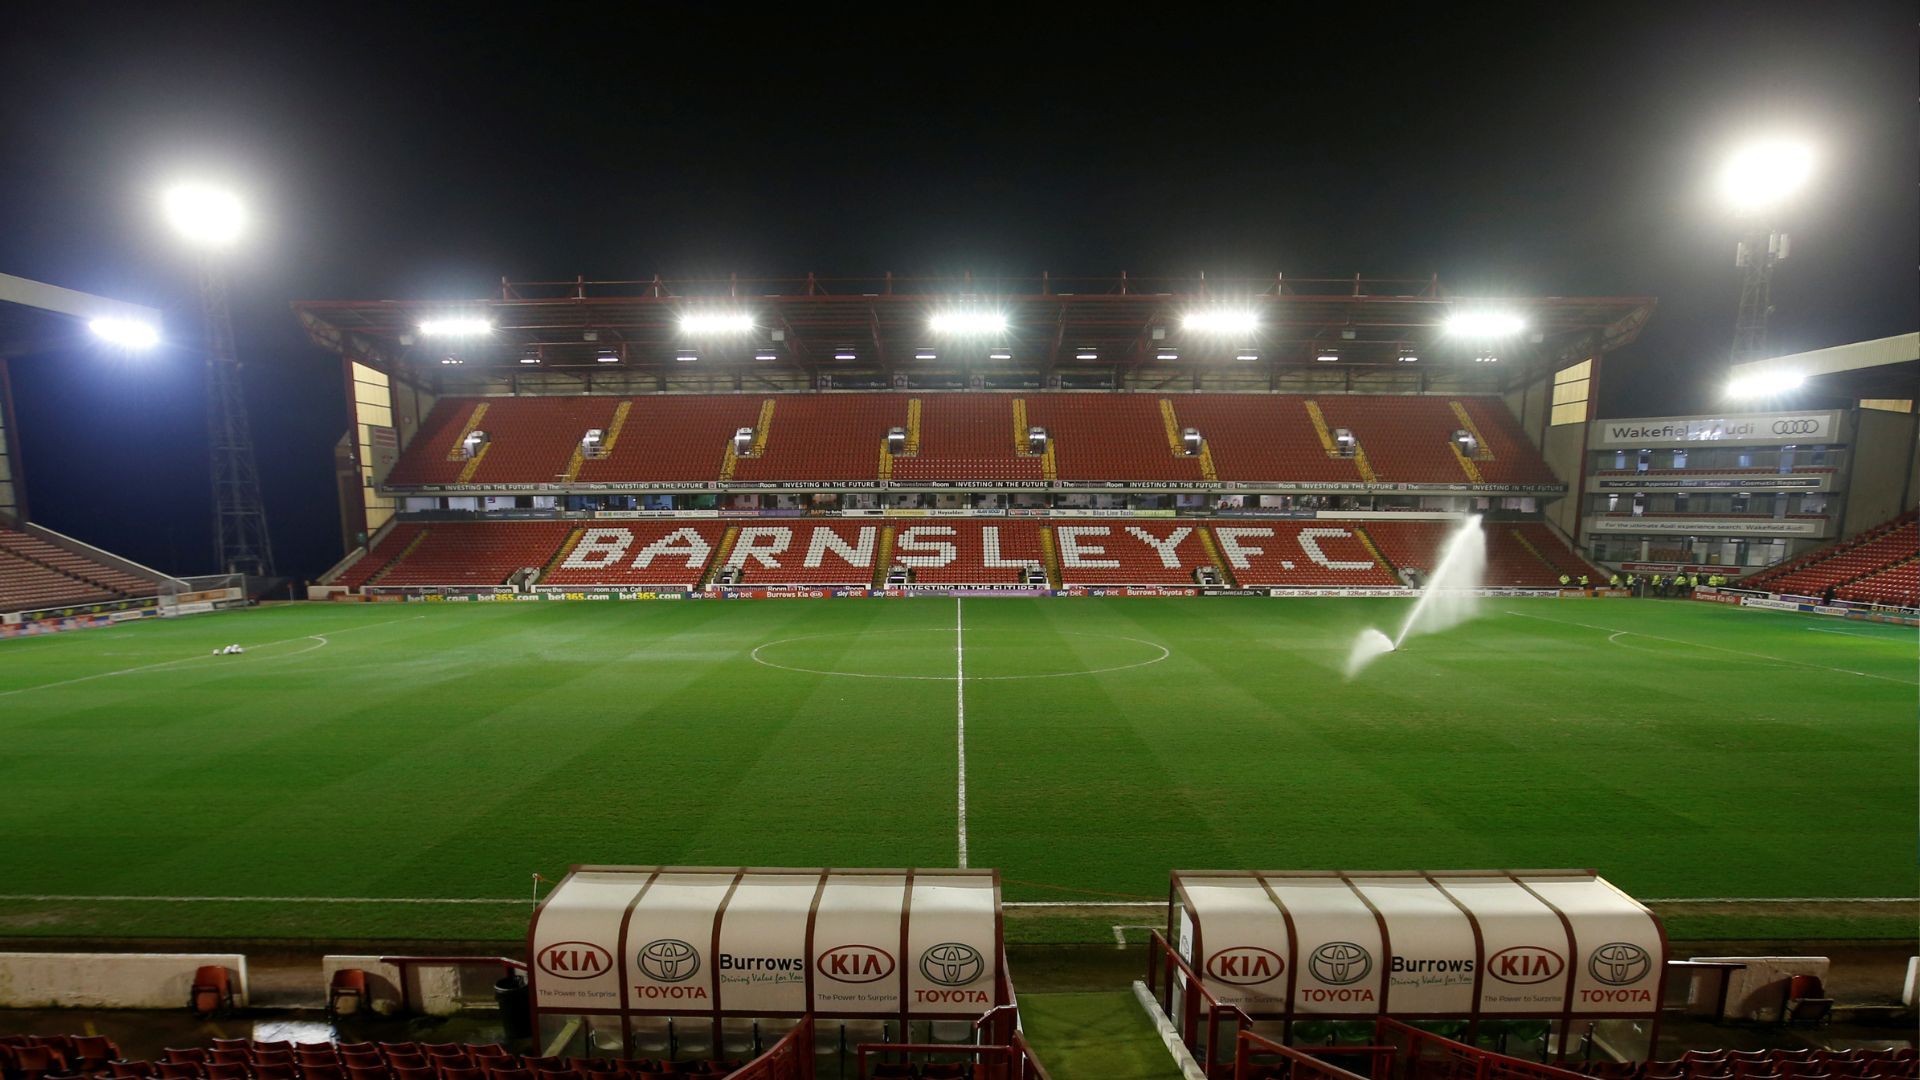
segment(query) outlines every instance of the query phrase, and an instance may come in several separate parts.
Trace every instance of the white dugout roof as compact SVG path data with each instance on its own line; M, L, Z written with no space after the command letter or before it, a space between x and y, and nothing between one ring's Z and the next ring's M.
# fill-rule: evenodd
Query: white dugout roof
M1002 924L998 875L993 870L708 868L576 866L535 910L529 932L529 976L535 1009L546 1012L769 1017L815 1015L844 1017L973 1019L1010 1000L1001 949Z
M1258 1018L1473 1017L1629 1017L1658 1015L1667 949L1664 929L1649 909L1590 870L1544 871L1366 872L1306 871L1176 871L1172 876L1169 935L1210 993Z

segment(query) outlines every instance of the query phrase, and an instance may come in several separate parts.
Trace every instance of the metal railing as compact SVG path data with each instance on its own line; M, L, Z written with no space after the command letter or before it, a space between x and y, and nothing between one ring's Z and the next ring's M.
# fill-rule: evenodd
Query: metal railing
M1395 1059L1399 1051L1395 1046L1350 1046L1301 1049L1289 1047L1253 1032L1242 1030L1237 1034L1232 1076L1234 1080L1260 1080L1269 1073L1283 1073L1291 1080L1393 1080ZM1361 1074L1336 1066L1313 1056L1311 1049L1334 1051L1342 1055L1366 1055L1370 1060L1368 1073ZM1255 1061L1256 1056L1281 1059L1276 1062Z
M1233 1022L1236 1033L1251 1028L1251 1017L1238 1006L1222 1002L1205 988L1197 972L1179 955L1158 930L1152 930L1149 941L1147 985L1167 1017L1208 1076L1216 1075L1216 1065L1226 1065L1220 1059L1222 1019ZM1205 1010L1205 1038L1200 1038L1201 1012ZM1185 979L1176 980L1176 972Z

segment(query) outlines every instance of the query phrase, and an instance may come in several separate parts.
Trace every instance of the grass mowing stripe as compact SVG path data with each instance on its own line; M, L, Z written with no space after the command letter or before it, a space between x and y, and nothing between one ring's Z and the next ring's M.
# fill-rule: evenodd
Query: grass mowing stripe
M1638 636L1685 646L1711 649L1771 662L1789 664L1837 673L1879 679L1909 685L1920 685L1920 682L1800 661L1764 655L1710 644L1648 634L1641 631L1627 630L1557 619L1508 610L1504 614L1593 630L1611 632L1609 642L1621 635Z

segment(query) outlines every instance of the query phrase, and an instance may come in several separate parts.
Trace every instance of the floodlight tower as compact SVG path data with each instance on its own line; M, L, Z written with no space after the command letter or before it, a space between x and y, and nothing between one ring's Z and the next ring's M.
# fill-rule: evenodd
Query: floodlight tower
M273 576L274 568L230 315L226 275L219 256L238 239L245 226L245 211L232 192L200 185L183 185L166 192L163 206L171 226L196 249L197 276L204 320L207 407L217 561L221 572Z
M1742 238L1737 242L1735 266L1744 272L1731 356L1734 365L1765 358L1767 354L1767 323L1771 311L1771 279L1775 267L1787 258L1790 250L1790 235L1777 229L1773 215L1786 200L1801 189L1812 172L1813 154L1807 145L1787 139L1767 139L1744 145L1729 158L1720 176L1721 191L1729 204L1743 216Z

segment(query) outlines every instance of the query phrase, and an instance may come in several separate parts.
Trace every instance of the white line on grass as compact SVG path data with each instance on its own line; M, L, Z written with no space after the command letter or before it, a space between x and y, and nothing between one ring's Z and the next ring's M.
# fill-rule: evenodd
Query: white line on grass
M509 899L501 898L293 897L255 896L146 896L124 895L0 894L0 902L127 902L150 903L251 903L464 905L501 904L529 904L526 898Z
M43 684L0 691L0 698L33 691L81 683L98 679L131 674L212 658L221 654L203 654L79 677ZM329 637L404 621L412 621L426 617L423 615L328 631L323 634L312 634L249 646L253 649L263 649L298 641L319 640L323 646ZM301 650L302 654L313 650Z
M0 894L0 902L263 903L298 904L361 904L476 905L529 903L525 898L314 897L284 896L180 896L146 895L14 894ZM1699 904L1776 904L1799 903L1848 904L1920 904L1920 897L1684 897L1680 898L1641 898L1641 903L1668 905ZM1002 907L1040 909L1063 908L1104 908L1121 909L1164 908L1166 901L1087 900L1083 901L1006 901Z
M965 710L964 632L962 598L956 595L955 649L956 653L957 772L957 812L958 868L966 869L968 865Z
M1610 633L1609 642L1622 635L1631 635L1688 646L1710 649L1775 663L1782 663L1838 673L1889 681L1911 686L1920 684L1909 680L1794 660L1764 655L1726 647L1645 633L1641 631L1627 630L1557 619L1509 610L1504 614Z

